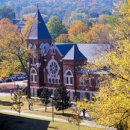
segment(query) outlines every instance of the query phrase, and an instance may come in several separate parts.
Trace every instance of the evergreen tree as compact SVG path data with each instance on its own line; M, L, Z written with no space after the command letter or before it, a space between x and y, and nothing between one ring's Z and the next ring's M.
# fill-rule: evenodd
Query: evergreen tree
M62 111L64 115L64 110L70 107L70 104L68 94L66 87L62 84L55 90L54 96L55 106L56 110L59 110L57 111L62 110Z
M45 109L45 113L47 110L47 106L50 102L50 99L51 93L48 88L44 88L43 91L42 90L40 97L43 104L44 102Z

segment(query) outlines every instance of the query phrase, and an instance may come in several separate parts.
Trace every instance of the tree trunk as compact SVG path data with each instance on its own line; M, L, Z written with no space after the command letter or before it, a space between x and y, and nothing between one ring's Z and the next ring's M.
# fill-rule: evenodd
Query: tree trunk
M18 55L18 58L21 64L23 70L28 76L28 81L27 88L28 86L27 93L27 97L30 98L31 98L30 87L30 73L31 63L30 65L31 62L29 57L29 66L28 71L25 67L23 61L20 55Z
M30 88L31 90L30 85L30 67L31 69L30 60L29 62L29 66L27 76L28 74L28 83L27 87L28 86L27 96L30 100L31 97L31 93Z
M64 116L64 109L63 107L62 113Z
M45 102L45 112L47 112L47 104Z

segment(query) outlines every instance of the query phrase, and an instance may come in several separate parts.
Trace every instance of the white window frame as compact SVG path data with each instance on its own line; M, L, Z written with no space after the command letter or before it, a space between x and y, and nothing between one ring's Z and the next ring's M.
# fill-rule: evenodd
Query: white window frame
M73 85L73 74L71 70L66 70L64 75L65 79L65 85ZM72 73L70 74L72 75L67 75L68 72Z
M30 79L32 83L37 83L37 79L38 81L37 76L38 76L37 73L36 69L32 68L30 71ZM35 73L32 73L32 71L35 71Z

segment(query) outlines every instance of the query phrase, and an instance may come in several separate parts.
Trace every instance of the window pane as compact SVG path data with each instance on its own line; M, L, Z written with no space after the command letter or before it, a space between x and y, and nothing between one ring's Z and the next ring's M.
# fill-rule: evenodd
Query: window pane
M70 75L72 75L70 71L68 71L66 75L72 76Z
M37 75L34 76L34 80L36 83L37 79Z
M68 84L72 84L72 77L70 77L70 83Z
M31 81L33 81L33 75L31 75L30 78Z

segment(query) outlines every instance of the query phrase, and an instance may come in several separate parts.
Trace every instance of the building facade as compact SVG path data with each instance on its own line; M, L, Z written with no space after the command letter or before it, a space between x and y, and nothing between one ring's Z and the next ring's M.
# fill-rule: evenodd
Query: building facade
M107 51L105 50L109 48L109 46L105 44L83 44L61 43L52 43L52 39L50 34L46 26L40 13L39 8L35 17L35 18L34 22L30 30L30 32L27 40L28 48L30 48L32 56L31 54L28 59L28 63L30 67L30 73L31 91L31 95L33 96L37 96L37 94L38 90L45 87L50 89L54 94L54 90L61 84L64 84L66 87L68 91L68 95L70 96L70 100L72 100L76 97L82 99L86 97L87 99L92 100L92 95L96 92L98 91L100 85L99 84L99 71L93 71L93 72L84 68L87 64L91 63L94 59L101 56L101 53Z

